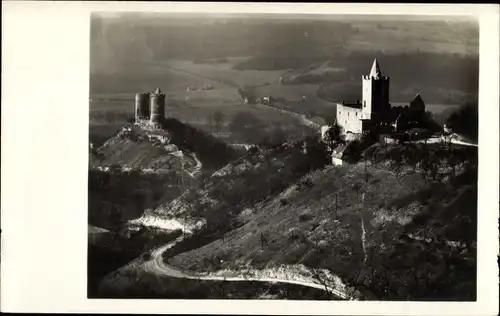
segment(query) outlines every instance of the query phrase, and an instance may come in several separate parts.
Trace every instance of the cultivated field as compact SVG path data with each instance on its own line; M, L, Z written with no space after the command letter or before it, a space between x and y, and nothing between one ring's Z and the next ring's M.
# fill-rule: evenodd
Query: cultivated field
M175 68L169 65L144 63L145 70L141 68L142 63L130 67L128 75L119 74L91 77L91 85L95 87L95 93L91 93L90 100L90 132L92 140L98 143L116 133L116 124L124 124L132 118L134 109L134 96L136 92L150 91L159 86L167 95L166 116L191 124L208 132L216 131L210 119L216 112L224 113L220 126L222 131L226 130L235 115L242 112L251 114L270 127L278 125L290 130L299 126L296 118L262 107L243 105L242 98L238 92L238 87L224 81L225 76L233 78L233 73L238 73L240 77L234 77L242 82L253 83L261 82L268 74L262 75L260 71L228 71L219 77L214 66L209 67L188 62L183 62L179 65L174 63ZM187 91L188 86L194 85L201 88L208 84L213 85L213 90ZM208 76L209 70L215 73ZM238 143L238 138L233 140ZM97 92L105 90L109 92Z
M448 54L477 55L479 42L477 34L478 27L471 22L466 24L462 23L450 22L446 23L442 22L416 21L408 21L404 23L400 21L354 21L350 23L357 31L351 35L344 48L351 51L358 51L362 50L373 51L402 52L428 52Z

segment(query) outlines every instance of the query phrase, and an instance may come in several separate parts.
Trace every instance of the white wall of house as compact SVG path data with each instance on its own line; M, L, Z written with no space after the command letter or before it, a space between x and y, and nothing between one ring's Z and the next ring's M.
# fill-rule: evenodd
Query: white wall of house
M332 157L332 164L335 165L342 165L343 162L342 159L334 157Z
M344 133L350 132L353 133L362 133L362 123L361 119L362 111L363 110L339 104L337 106L337 121L339 125L343 128Z

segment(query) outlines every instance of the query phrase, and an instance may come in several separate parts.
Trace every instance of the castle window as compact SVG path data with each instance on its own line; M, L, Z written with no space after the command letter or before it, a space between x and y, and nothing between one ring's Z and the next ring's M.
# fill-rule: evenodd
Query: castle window
M359 113L355 112L356 118L357 116L357 114Z
M366 101L363 101L363 106L366 107Z
M347 120L345 120L345 124L347 124Z

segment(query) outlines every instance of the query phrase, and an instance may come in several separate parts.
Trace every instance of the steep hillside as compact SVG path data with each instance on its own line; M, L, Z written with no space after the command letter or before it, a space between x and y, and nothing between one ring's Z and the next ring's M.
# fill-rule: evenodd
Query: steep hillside
M145 214L143 221L156 222L159 227L165 221L175 218L181 218L185 222L192 224L203 222L202 226L197 225L197 233L172 248L168 253L177 253L198 247L223 236L224 233L241 224L238 215L247 208L252 206L281 191L311 170L322 167L328 162L320 144L315 139L306 144L302 142L285 144L271 149L255 149L244 156L228 164L210 176L205 176L200 179L198 186L187 189L180 197Z
M182 149L195 153L199 158L203 164L204 170L215 171L228 163L242 155L243 151L236 150L209 134L173 118L166 118L162 124L163 129L167 131L171 137L169 141Z
M353 285L363 292L366 297L394 300L418 299L473 300L475 295L475 253L477 170L472 164L455 176L449 175L440 182L434 182L407 168L404 173L394 171L385 163L365 166L361 165L337 167L331 166L309 173L294 185L262 203L249 207L238 217L244 224L205 246L171 257L175 252L165 252L165 259L168 264L185 269L199 271L239 270L251 268L262 269L285 264L302 264L314 268L325 268L341 277L348 284Z
M240 154L233 149L209 135L173 119L168 119L163 122L163 129L155 130L144 129L138 125L126 126L116 135L108 140L99 148L90 150L89 162L90 166L89 177L89 219L91 224L110 229L120 227L128 221L139 217L148 209L154 209L163 204L170 202L174 197L179 196L184 189L193 185L198 182L197 177L203 172L212 172Z
M115 165L127 168L141 169L161 171L180 170L182 162L178 155L176 155L179 151L178 147L170 143L170 135L165 132L146 132L137 126L123 127L118 134L108 140L99 148L96 151L90 162L92 167L109 167ZM184 160L184 167L188 170L197 164L191 157L187 156Z

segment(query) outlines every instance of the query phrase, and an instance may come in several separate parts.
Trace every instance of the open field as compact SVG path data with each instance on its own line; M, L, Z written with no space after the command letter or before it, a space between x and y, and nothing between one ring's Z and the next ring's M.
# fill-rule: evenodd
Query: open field
M240 88L251 87L266 86L278 82L279 77L286 71L282 70L273 70L267 71L253 70L243 71L234 69L234 65L238 64L246 60L252 56L245 56L241 57L226 58L225 62L219 63L198 63L194 61L184 60L169 60L164 63L175 69L179 69L196 74L202 77L211 78L234 87L242 87Z
M478 54L478 26L471 23L461 23L434 21L435 22L423 21L408 21L404 23L400 21L386 21L373 22L369 21L354 21L350 24L357 30L350 37L344 48L348 50L355 51L363 50L399 52L409 52L413 51L442 53L448 54L474 55Z
M212 132L216 130L209 118L217 112L223 113L223 119L220 125L221 132L226 130L236 114L243 113L248 113L254 116L268 127L281 126L286 134L293 137L295 128L300 132L300 124L295 117L282 114L267 108L242 104L242 99L237 91L237 87L220 83L223 79L213 76L205 78L201 75L192 75L188 73L197 68L198 64L184 62L184 65L190 64L192 68L177 70L167 65L159 64L152 65L148 63L147 69L153 67L155 75L162 73L169 80L163 80L143 72L137 64L129 69L137 79L141 78L146 82L151 81L151 86L146 90L149 91L158 86L167 93L166 115L171 118L175 118L183 122L194 125L207 132ZM137 90L128 92L104 93L96 93L91 95L90 106L91 113L90 128L91 138L96 142L101 143L104 138L112 136L116 132L115 125L120 122L125 123L133 114L134 95ZM130 83L127 76L116 74L106 78L102 77L90 78L99 89L108 89L107 85L111 82L110 90L118 83L122 82L121 90L139 88L144 86ZM196 91L185 91L190 84L201 86L208 84L213 85L214 90ZM242 143L247 142L246 138L240 139L236 136L232 136L233 142ZM242 74L247 71L231 71ZM172 81L177 84L169 85Z

